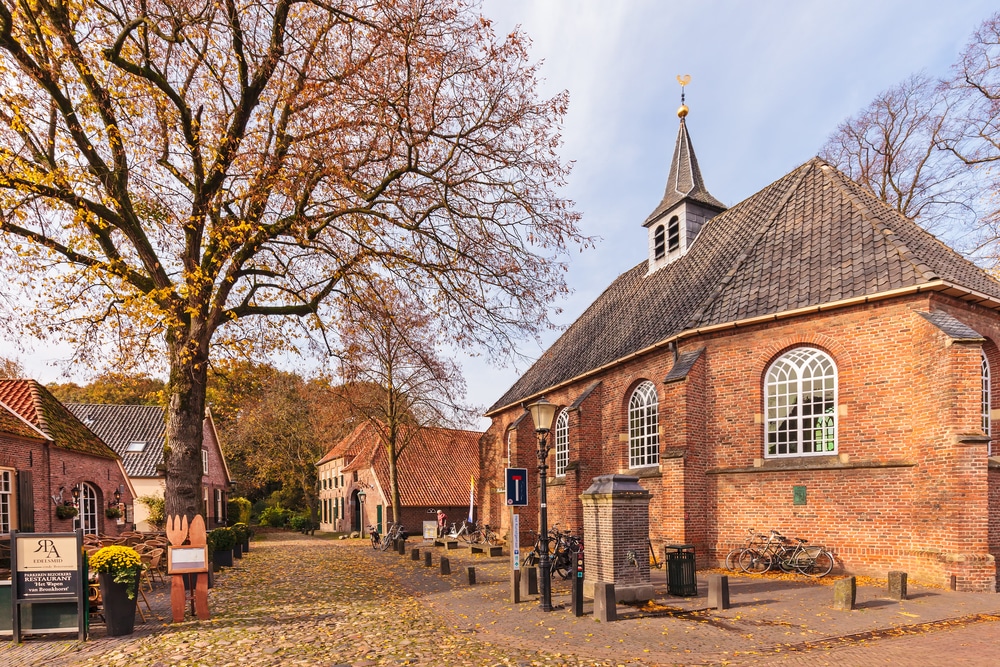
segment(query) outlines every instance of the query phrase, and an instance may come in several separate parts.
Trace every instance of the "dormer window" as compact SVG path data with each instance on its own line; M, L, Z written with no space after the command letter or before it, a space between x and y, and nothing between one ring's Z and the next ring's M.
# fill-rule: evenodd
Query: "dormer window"
M680 248L680 225L678 216L673 216L668 223L668 251L672 252Z
M658 225L655 230L654 235L654 255L655 259L662 259L665 255L665 229L663 225Z

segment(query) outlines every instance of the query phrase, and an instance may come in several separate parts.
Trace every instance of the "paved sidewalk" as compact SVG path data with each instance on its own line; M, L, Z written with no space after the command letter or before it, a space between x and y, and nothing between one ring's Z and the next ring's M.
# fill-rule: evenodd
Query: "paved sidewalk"
M424 666L647 665L814 665L946 664L952 666L1000 664L1000 595L959 593L911 586L912 599L900 604L883 598L879 589L860 587L856 612L835 612L830 606L833 588L808 582L739 577L731 577L732 608L722 613L706 609L705 591L693 599L666 598L662 571L653 571L659 603L648 612L620 605L621 622L597 623L590 613L577 619L568 611L568 584L557 579L554 589L555 612L541 613L534 599L515 606L508 601L508 560L431 547L434 567L391 552L375 552L360 541L335 541L286 533L268 534L242 561L219 577L211 595L212 621L159 626L149 623L141 635L120 639L101 639L83 644L30 642L18 647L0 646L0 666L158 667L303 665L326 667ZM452 575L440 575L438 565L441 555L451 558ZM477 585L468 586L465 567L476 567Z

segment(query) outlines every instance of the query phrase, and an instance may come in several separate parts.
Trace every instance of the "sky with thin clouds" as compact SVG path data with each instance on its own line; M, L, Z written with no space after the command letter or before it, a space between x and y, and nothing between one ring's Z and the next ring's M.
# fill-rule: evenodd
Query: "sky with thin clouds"
M676 1L658 0L484 0L483 11L500 35L520 26L532 40L531 58L542 61L543 95L569 90L570 108L564 123L562 155L575 164L565 193L583 214L582 232L600 238L596 248L571 255L568 282L574 294L552 307L562 309L552 319L563 327L573 321L615 277L644 259L647 239L641 223L661 200L678 127L676 111L681 99L676 75L691 74L687 95L689 129L708 191L727 205L734 205L813 157L839 123L865 106L875 95L917 71L944 78L974 29L998 8L994 3L977 0L836 0ZM463 357L470 402L488 408L527 367L494 368L483 356L471 359ZM32 375L44 382L60 379L62 368L52 362L70 351L46 346L20 358ZM519 351L534 359L542 349L530 340ZM545 334L543 344L550 344L559 332ZM293 365L309 368L308 360Z

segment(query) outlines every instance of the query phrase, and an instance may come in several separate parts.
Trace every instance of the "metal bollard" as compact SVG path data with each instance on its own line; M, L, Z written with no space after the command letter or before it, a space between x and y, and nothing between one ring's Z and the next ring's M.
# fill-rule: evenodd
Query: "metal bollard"
M721 611L730 608L730 602L728 580L728 576L724 575L709 575L708 580L708 605Z
M467 566L468 585L476 585L476 574L474 566Z
M411 560L415 561L419 561L420 559L420 553L419 548L415 548L411 549Z
M451 573L450 568L450 563L449 559L445 557L441 557L440 562L440 574L444 575L448 575Z
M426 551L425 553L424 551L424 563L425 567L431 567L432 563L432 555L430 551Z

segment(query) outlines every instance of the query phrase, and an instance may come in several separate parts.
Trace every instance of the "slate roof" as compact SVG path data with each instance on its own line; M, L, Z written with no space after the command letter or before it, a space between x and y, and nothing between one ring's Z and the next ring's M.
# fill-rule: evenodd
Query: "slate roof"
M66 407L121 456L126 473L130 477L148 478L161 476L156 467L163 463L166 434L165 408L155 406L92 404L67 404ZM141 452L127 452L128 444L137 441L146 442L146 448Z
M679 130L664 196L661 202L647 218L644 225L648 225L685 199L689 199L720 211L725 210L726 206L710 194L704 184L684 118L681 118Z
M679 381L685 379L697 360L703 353L705 348L703 347L679 355L664 380L665 384Z
M942 331L944 334L957 341L984 341L985 339L982 335L967 325L945 312L936 310L929 312L919 312L918 314Z
M814 158L750 197L706 222L686 255L648 275L646 259L618 277L513 386L486 413L491 414L569 380L602 368L686 332L833 302L943 281L1000 301L1000 284L986 273L819 158Z
M482 432L440 428L425 428L405 446L398 462L401 506L408 507L459 506L468 505L470 480L479 473L479 440ZM373 468L381 488L387 495L390 489L388 456L378 440L373 427L367 424L361 426L362 433L355 443L360 449L345 471Z
M52 440L54 446L68 450L108 459L118 459L117 454L81 422L42 385L34 380L26 379L14 380L0 380L0 401Z

